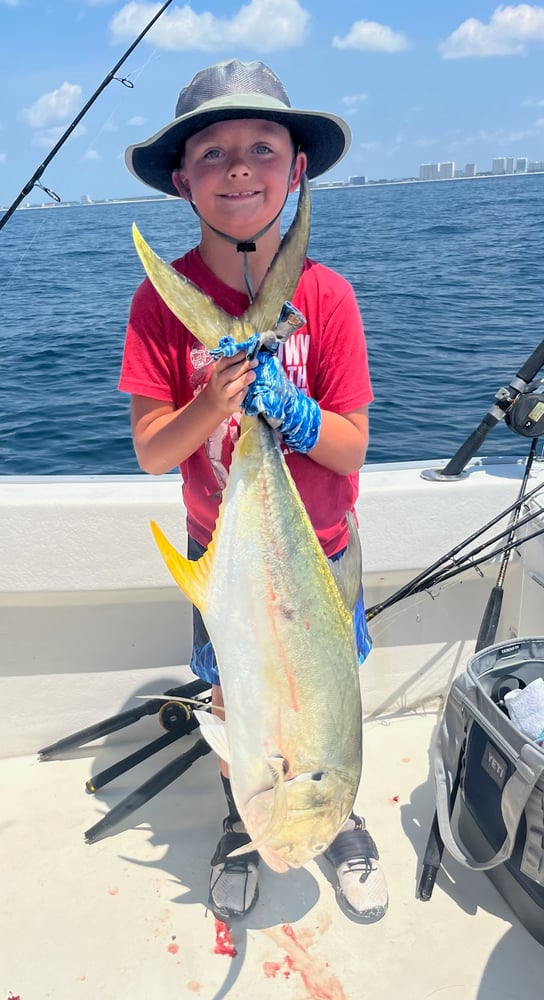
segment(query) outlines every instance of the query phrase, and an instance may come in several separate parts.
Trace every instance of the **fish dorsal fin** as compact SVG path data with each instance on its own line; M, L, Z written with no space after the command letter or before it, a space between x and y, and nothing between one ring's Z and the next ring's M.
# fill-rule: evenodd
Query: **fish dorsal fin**
M360 590L362 575L362 552L359 534L353 513L350 510L347 514L349 533L347 548L341 558L333 561L329 560L329 566L333 575L344 604L349 611L353 612Z
M217 718L218 717L203 710L194 710L193 713L199 724L201 733L203 737L212 749L217 753L220 758L228 763L231 763L231 752L227 726L225 722Z
M181 555L169 541L156 523L151 521L151 527L155 540L167 567L178 585L192 603L204 614L206 609L210 575L214 558L214 542L212 538L207 550L197 561L192 561Z
M132 231L134 243L147 275L159 295L174 314L198 339L209 350L217 347L221 337L230 336L237 342L246 340L254 333L271 329L275 325L283 302L294 294L304 264L310 233L310 199L308 182L303 175L296 215L288 231L283 238L278 251L261 285L254 301L240 318L235 318L225 312L193 283L154 253L133 222Z

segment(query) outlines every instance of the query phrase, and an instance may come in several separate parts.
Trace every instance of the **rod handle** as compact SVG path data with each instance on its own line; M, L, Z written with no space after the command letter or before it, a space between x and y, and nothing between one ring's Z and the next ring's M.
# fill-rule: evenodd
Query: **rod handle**
M475 653L491 645L495 642L501 610L504 592L502 587L495 585L492 589L485 609L477 639L475 649Z
M517 377L527 383L531 382L544 364L544 339L536 348L525 362L517 373Z
M496 426L500 418L488 412L479 425L466 440L442 471L442 476L455 476L462 472L468 461L476 454L485 438L491 429Z

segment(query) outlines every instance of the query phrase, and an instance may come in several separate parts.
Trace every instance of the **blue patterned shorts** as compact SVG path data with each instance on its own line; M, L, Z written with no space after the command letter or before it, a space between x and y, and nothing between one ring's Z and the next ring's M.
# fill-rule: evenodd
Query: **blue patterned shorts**
M218 669L214 650L201 615L197 608L193 605L193 647L190 665L191 669L196 675L209 684L220 685ZM359 664L363 663L372 647L366 620L362 584L354 611L354 628ZM207 549L189 536L187 554L189 559L195 561L201 557ZM334 555L330 561L335 561L343 555L344 549Z

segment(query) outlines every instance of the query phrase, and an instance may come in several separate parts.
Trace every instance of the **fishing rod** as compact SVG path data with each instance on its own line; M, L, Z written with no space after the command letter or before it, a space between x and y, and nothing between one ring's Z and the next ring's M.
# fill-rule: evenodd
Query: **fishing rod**
M496 639L504 591L504 582L512 548L515 544L515 534L521 523L519 519L522 504L525 498L525 491L536 452L537 438L533 437L519 493L518 502L514 510L508 532L508 541L503 553L496 584L490 593L482 619L475 646L475 654L492 645ZM435 811L428 838L422 863L422 869L415 896L422 901L430 901L436 879L442 860L444 845L440 829L437 810ZM455 776L452 783L449 799L450 814L453 810L460 786L464 754L464 745L460 752Z
M502 555L538 536L543 533L544 529L540 529L520 539L513 540L511 527L507 526L504 530L470 551L459 560L452 560L453 564L438 572L432 577L423 579L418 586L414 587L407 596L416 594L447 581L471 568L476 568L490 561L498 555ZM529 513L517 522L518 529L532 521L543 512L540 508ZM477 559L475 557L501 540L506 535L509 540L498 548L484 554Z
M126 87L132 89L134 84L126 78L116 78L115 74L151 28L173 1L167 0L158 11L157 11L144 28L103 80L90 98L62 135L45 159L25 185L20 193L0 219L0 230L4 227L19 205L34 187L38 187L57 202L61 201L59 195L49 188L43 186L40 182L40 178L48 165L106 87L115 78Z
M487 547L500 539L508 530L503 531L478 549L473 550L461 559L456 561L455 557L465 548L509 514L520 508L544 488L544 483L539 483L531 490L521 496L486 523L442 556L383 601L368 608L366 612L367 622L371 620L384 610L406 597L424 590L438 582L442 582L444 578L437 572L443 567L442 572L446 572L448 568L445 564L453 563L455 568L462 565L469 557L477 554L482 548ZM538 511L528 516L523 522L531 519L537 515Z
M459 479L467 463L476 453L490 430L505 418L510 429L527 437L537 437L544 432L544 419L542 403L542 385L539 391L531 384L544 364L544 340L542 340L522 366L507 387L500 388L495 395L495 402L484 416L477 428L473 431L447 464L443 470L426 470L421 473L422 478L434 481Z

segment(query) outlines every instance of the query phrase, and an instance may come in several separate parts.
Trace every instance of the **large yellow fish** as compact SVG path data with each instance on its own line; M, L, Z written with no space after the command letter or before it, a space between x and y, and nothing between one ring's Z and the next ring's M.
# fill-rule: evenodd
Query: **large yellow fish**
M151 527L167 565L184 593L200 609L216 653L224 700L226 721L199 712L202 735L228 764L234 799L252 842L234 854L257 849L268 865L278 872L303 865L329 846L351 811L359 784L362 759L362 720L358 664L352 616L361 580L361 548L355 523L350 517L350 541L343 558L333 563L325 557L281 452L276 434L261 417L243 417L213 537L205 555L195 563L176 552L156 525ZM165 302L210 350L226 332L242 342L250 332L270 329L280 309L282 298L292 293L304 259L308 234L303 190L297 216L278 256L282 276L276 288L273 274L251 309L262 317L258 326L246 316L218 328L220 310L192 285L186 298L187 282L175 282L174 271L140 243L145 268L160 295L168 281Z

